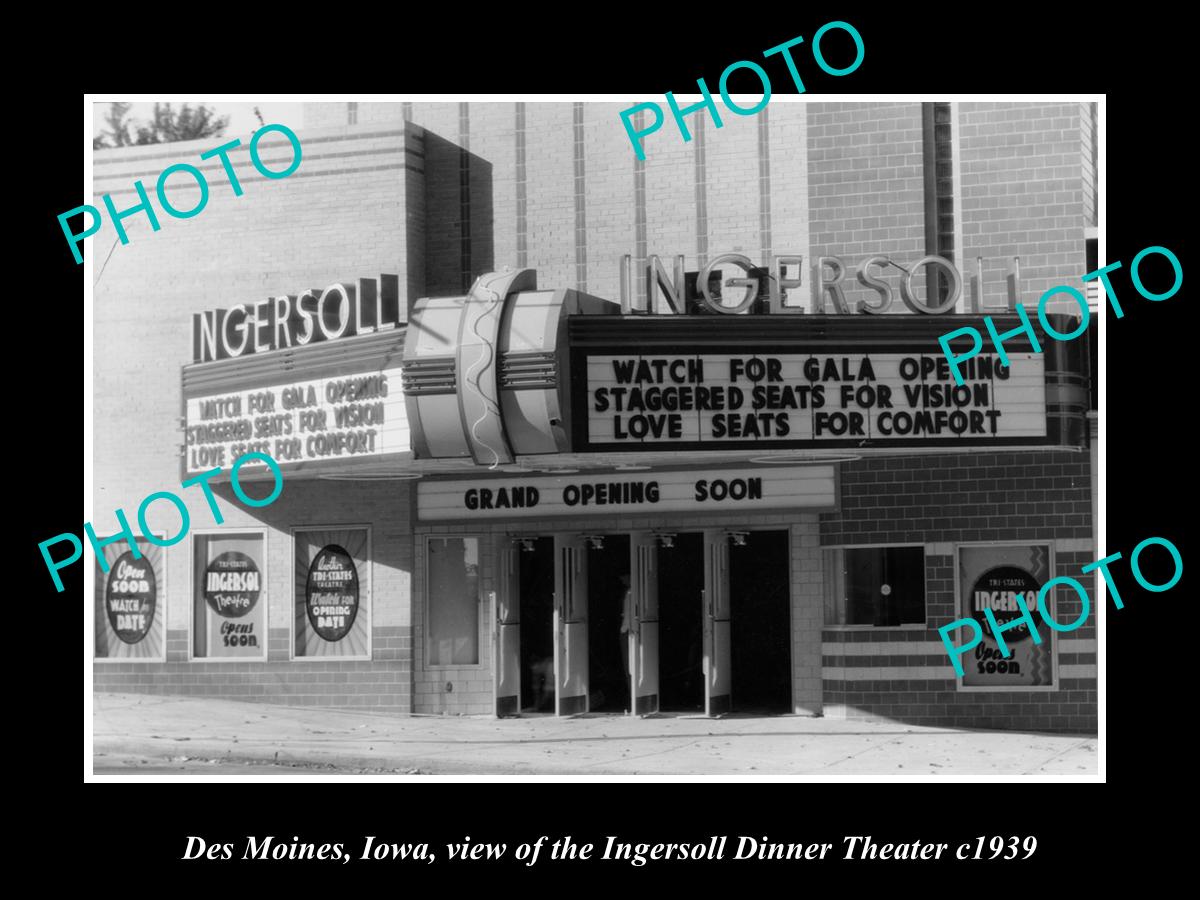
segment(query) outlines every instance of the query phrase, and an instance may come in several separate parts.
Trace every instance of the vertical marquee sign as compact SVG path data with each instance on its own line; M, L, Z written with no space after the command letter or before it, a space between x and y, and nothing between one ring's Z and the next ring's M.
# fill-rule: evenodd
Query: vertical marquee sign
M165 572L164 549L138 536L137 545L141 557L136 559L124 541L105 545L102 552L109 571L105 573L96 559L94 651L96 659L163 661L165 657Z

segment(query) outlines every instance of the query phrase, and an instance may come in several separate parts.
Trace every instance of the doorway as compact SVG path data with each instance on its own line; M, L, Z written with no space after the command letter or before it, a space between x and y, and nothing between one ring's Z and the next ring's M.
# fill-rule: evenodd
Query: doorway
M520 613L521 713L555 713L555 691L553 615L554 597L554 540L548 536L518 540L519 549L517 554Z
M674 534L670 546L661 546L658 553L659 574L658 589L659 609L659 676L661 696L661 709L665 712L704 712L703 641L704 554L702 533Z
M594 712L623 713L630 709L631 695L627 654L629 637L622 630L622 615L626 594L630 589L630 536L625 534L605 534L589 541L587 568L588 620L588 665L589 711Z
M743 531L735 537L729 550L729 576L731 635L732 705L736 712L777 713L792 711L789 548L788 531Z

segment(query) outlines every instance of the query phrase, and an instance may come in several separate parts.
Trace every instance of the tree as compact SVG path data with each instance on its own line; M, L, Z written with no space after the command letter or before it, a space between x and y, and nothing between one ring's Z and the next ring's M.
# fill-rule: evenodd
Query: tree
M109 127L108 131L102 133L93 139L93 149L100 149L108 147L119 147L133 145L135 141L130 134L130 123L126 122L126 117L130 108L131 104L127 103L113 102L104 121Z
M175 110L170 103L154 103L153 118L145 125L125 121L131 104L125 103L113 103L105 120L110 129L92 140L94 149L135 145L144 145L193 140L222 135L229 122L229 116L217 116L212 108L202 105L192 107L185 103L179 110ZM130 136L131 127L136 130L136 140Z

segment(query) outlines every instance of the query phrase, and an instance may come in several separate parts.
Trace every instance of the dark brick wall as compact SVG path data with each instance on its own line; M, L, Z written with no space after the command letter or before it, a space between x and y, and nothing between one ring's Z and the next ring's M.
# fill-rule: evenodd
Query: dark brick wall
M927 542L1075 538L1092 538L1089 460L1085 452L1041 451L1031 452L969 453L864 460L842 465L842 512L821 517L821 543L829 545L923 541Z
M1091 733L1097 730L1095 578L1080 575L1081 567L1097 559L1092 547L1090 460L1087 454L1061 451L1033 451L862 460L842 466L842 511L820 516L821 545L926 543L926 627L844 631L826 628L823 633L823 698L826 709L851 718L888 718L913 724ZM1044 641L1055 640L1059 679L1055 690L969 691L957 689L955 675L936 629L956 619L953 544L988 540L1046 542L1054 549L1054 576L1075 576L1087 589L1094 606L1086 622L1075 631L1053 634L1045 625L1038 629ZM1055 613L1062 624L1076 620L1083 604L1070 586L1055 588ZM870 678L865 669L891 670L888 678ZM838 646L857 644L853 653Z

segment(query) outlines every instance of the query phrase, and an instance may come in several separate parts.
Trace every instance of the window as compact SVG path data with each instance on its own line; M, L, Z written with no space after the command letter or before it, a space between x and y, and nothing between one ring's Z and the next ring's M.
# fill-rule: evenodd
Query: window
M294 535L295 563L293 657L298 658L370 658L370 632L369 533L366 527L350 528L297 530Z
M348 110L348 124L355 125L358 121L358 106L357 102L351 102L347 104Z
M263 533L231 532L194 535L193 584L193 658L265 658L267 651L267 606L264 542Z
M428 666L473 665L479 664L479 539L475 537L429 538L427 549L427 582Z
M925 553L923 545L895 547L834 548L826 550L825 563L826 591L826 624L854 626L896 626L925 623Z

